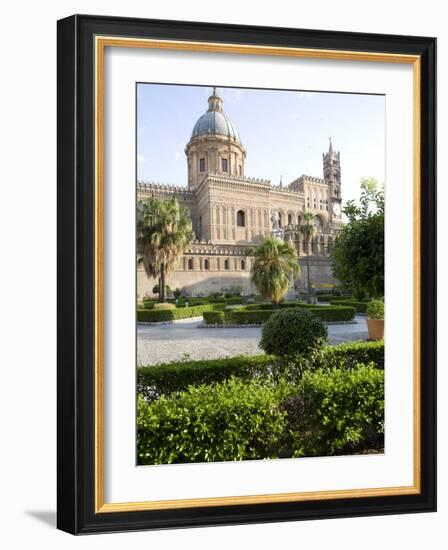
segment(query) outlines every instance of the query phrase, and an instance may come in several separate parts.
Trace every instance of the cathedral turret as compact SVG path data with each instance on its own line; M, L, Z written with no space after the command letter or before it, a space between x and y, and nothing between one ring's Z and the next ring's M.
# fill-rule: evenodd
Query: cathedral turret
M206 175L212 173L220 175L239 176L244 176L244 161L246 153L234 124L224 112L222 107L223 101L215 86L208 100L208 111L200 117L194 126L190 140L187 145L185 151L188 161L188 186L193 189L197 188Z
M323 171L324 179L328 184L329 188L330 204L329 213L330 211L330 218L333 218L333 216L340 217L341 213L341 204L342 200L341 195L341 175L340 152L333 149L332 141L330 136L329 141L329 148L328 152L322 154L323 162Z
M323 174L325 180L340 184L341 180L340 153L335 151L334 151L331 138L329 138L329 148L328 152L322 154L323 160Z

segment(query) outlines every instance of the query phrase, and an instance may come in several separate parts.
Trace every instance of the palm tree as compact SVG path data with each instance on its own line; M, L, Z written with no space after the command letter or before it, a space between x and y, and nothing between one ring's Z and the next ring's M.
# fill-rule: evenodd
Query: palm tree
M307 244L306 251L306 260L305 258L307 269L307 284L308 292L310 295L311 291L310 270L309 267L309 256L311 245L310 239L314 232L315 228L314 222L315 218L314 214L310 212L305 212L303 216L303 222L300 226L300 230L303 235L305 240Z
M265 238L265 240L250 253L255 257L251 271L251 278L263 299L270 299L274 304L278 304L283 298L290 286L291 282L290 278L291 274L300 275L300 268L297 262L297 254L294 246L287 242L280 241L271 236Z
M166 298L166 275L171 271L179 257L194 237L191 220L187 209L180 207L178 201L174 198L167 200L163 200L152 197L138 202L137 207L137 253L148 277L159 277L159 301L164 302Z

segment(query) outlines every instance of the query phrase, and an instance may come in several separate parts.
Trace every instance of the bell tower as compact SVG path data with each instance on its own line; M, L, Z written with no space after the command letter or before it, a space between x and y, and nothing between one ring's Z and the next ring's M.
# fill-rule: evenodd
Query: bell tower
M340 152L333 149L332 141L330 136L329 141L329 148L328 152L322 154L323 162L323 173L324 179L328 185L329 189L330 205L329 212L330 210L330 218L336 217L340 217L341 213L341 204L342 200L341 189L341 173Z

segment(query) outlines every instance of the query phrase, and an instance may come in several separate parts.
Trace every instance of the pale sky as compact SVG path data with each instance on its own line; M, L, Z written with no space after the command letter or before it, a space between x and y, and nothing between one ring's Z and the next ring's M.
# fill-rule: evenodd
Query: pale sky
M359 198L359 180L364 177L374 177L382 184L385 180L385 97L380 95L352 94L300 91L261 90L217 87L223 101L223 110L235 124L246 151L245 176L269 179L276 186L282 177L284 186L303 174L322 178L322 152L327 151L331 135L334 148L341 152L342 193L344 200ZM187 164L184 150L196 121L208 109L207 100L212 87L150 84L137 84L137 179L181 186L187 186Z

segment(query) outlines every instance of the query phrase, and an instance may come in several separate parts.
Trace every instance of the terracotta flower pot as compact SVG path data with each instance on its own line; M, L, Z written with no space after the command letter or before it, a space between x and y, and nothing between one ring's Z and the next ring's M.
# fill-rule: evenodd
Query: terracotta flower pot
M368 329L368 340L379 340L383 339L384 335L384 319L368 319L366 320Z

